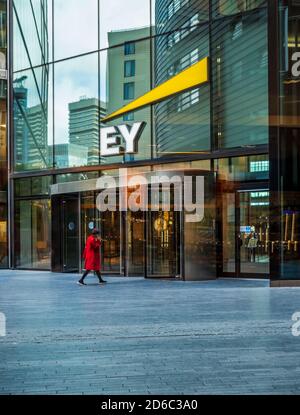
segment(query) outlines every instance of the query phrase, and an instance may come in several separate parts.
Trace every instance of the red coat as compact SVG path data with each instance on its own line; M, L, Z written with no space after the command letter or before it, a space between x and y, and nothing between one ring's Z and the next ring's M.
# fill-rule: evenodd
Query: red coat
M99 271L101 266L100 253L100 251L101 241L95 239L94 236L90 235L87 240L85 248L83 253L83 257L85 260L85 268L86 270L90 270Z

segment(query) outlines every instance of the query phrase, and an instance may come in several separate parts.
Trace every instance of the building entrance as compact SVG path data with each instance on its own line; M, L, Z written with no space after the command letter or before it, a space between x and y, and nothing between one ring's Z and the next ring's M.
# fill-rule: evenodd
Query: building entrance
M148 188L148 208L143 210L121 209L117 206L112 210L101 212L97 209L97 179L83 182L67 182L53 185L51 197L52 209L52 270L59 272L81 272L84 267L82 255L87 237L95 227L100 229L103 241L101 249L102 268L103 274L112 273L123 276L142 276L152 278L171 278L180 277L186 280L204 280L216 278L215 197L215 175L209 172L197 170L173 171L153 174L160 175L160 184L153 192ZM178 181L182 185L189 182L191 189L189 194L182 187L178 187ZM177 203L179 198L184 198L185 205L178 210ZM120 187L116 187L116 202L120 200ZM167 181L174 176L177 182L176 186ZM136 189L128 186L128 194ZM184 180L186 176L191 176L190 181Z
M106 212L100 213L96 208L96 196L95 192L86 192L78 195L80 205L81 227L81 234L80 243L81 251L84 249L85 243L92 230L97 227L100 230L103 241L101 249L102 269L104 273L123 273L122 259L122 239L121 216L119 211L111 212ZM83 258L81 264L81 268L85 267Z

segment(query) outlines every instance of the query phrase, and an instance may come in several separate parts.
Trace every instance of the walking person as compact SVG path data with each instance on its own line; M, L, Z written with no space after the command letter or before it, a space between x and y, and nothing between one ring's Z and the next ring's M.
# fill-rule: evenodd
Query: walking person
M85 271L81 278L78 282L79 285L85 285L84 280L91 270L95 272L99 280L99 284L107 283L101 277L100 269L101 267L100 250L101 242L100 231L97 229L93 229L92 234L87 238L86 245L84 250L83 257L85 260Z

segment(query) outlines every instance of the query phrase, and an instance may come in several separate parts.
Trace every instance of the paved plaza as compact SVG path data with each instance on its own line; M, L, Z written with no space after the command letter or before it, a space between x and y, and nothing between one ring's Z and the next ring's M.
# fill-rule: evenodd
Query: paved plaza
M0 311L7 316L7 337L0 337L0 394L242 394L300 394L300 337L294 337L291 332L293 312L300 311L300 288L269 288L269 281L239 280L221 280L206 282L189 282L161 280L147 280L139 278L105 277L108 283L105 287L96 285L97 280L92 276L87 279L88 287L76 286L78 275L23 271L0 271Z

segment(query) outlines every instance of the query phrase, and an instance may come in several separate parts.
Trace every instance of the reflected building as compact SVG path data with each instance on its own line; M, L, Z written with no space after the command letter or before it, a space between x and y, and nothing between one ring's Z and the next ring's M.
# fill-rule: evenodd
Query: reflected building
M15 161L17 165L21 164L23 161L27 159L27 155L23 153L27 147L28 137L28 132L26 127L24 118L23 114L25 114L27 110L27 95L28 91L23 84L24 78L20 78L14 80L14 92L15 96L14 103L14 132L15 138L14 155Z
M44 109L42 105L38 105L28 108L28 89L22 84L26 81L26 77L23 77L14 81L15 87L14 121L15 129L15 160L21 170L23 165L25 165L32 169L39 168L42 160L45 166L49 166L48 154L47 131L48 125L44 113Z
M26 155L24 159L29 167L33 169L39 168L42 159L45 166L49 165L48 153L47 152L48 148L47 135L48 123L46 118L44 114L45 108L41 105L37 105L27 109L26 119L28 123L28 141L23 144L23 150Z
M78 147L82 146L84 155L86 149L88 149L88 155L85 164L81 164L83 159L76 165L86 165L99 164L99 120L107 115L106 103L94 98L81 97L79 101L75 102L69 104L69 143ZM75 166L72 162L69 167Z
M132 100L142 95L150 89L151 83L151 73L150 52L151 44L149 40L138 42L137 40L149 37L149 27L133 29L116 31L112 31L108 33L108 40L109 48L107 54L107 113L110 114L122 107ZM139 145L139 156L133 155L127 156L126 161L132 161L136 159L146 159L151 157L151 150L149 141L151 120L151 112L148 107L137 112L132 112L125 115L119 120L119 124L124 123L131 125L135 121L144 121L148 124L145 129ZM120 47L115 47L120 44L124 44Z
M75 144L71 143L64 143L60 144L56 144L54 149L53 146L49 146L49 158L55 151L56 168L62 168L75 167L79 165L86 165L88 161L89 148L82 145Z

